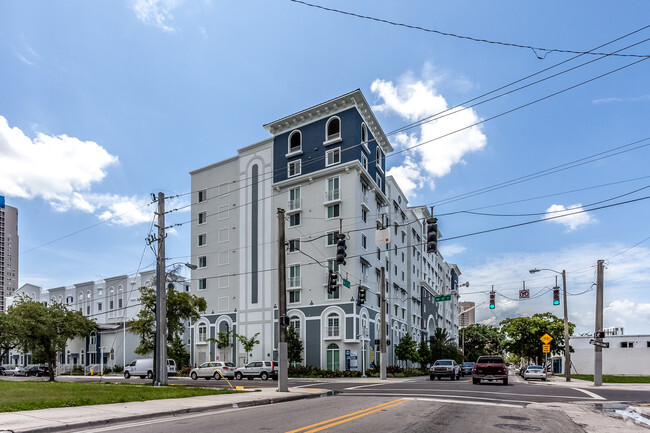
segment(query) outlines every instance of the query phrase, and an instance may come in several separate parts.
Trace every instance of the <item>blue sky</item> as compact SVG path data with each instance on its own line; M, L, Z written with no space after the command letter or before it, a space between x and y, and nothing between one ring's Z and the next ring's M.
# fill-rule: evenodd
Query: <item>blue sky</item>
M650 333L650 279L649 178L650 60L649 27L650 5L647 1L571 3L558 1L536 2L413 2L313 0L316 5L388 21L393 24L325 10L288 0L244 1L123 0L86 2L6 1L0 5L0 193L19 211L20 281L52 288L152 268L155 254L145 245L154 213L150 193L178 195L171 206L179 209L189 203L190 171L235 155L237 149L269 137L262 125L356 89L363 91L396 151L386 163L414 205L434 205L442 235L439 247L447 260L461 267L462 299L485 303L492 285L497 292L497 309L477 306L477 321L496 324L504 318L549 311L561 317L561 307L552 307L553 271L530 275L528 269L536 267L568 271L569 315L579 333L593 331L597 259L605 259L605 326L624 326L627 334ZM170 261L190 261L188 224L173 228L166 248ZM180 224L189 220L188 208L167 215L167 224ZM439 113L450 114L397 132L400 128ZM526 225L470 236L463 235L534 221ZM517 300L524 281L533 299ZM607 57L571 53L594 51L621 54ZM521 82L480 99L482 95L524 78ZM571 209L574 215L541 221Z

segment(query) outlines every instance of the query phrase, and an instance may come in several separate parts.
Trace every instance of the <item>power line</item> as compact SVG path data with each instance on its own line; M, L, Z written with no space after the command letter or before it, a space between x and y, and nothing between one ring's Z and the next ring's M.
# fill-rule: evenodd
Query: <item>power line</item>
M322 6L310 3L300 0L290 0L290 1L314 8L345 15L351 16L362 19L374 21L387 24L441 35L483 43L492 44L510 47L529 49L533 51L538 59L543 59L549 54L553 52L563 53L578 54L607 55L612 55L607 53L597 53L581 51L553 48L553 49L520 44L489 40L440 31L419 26L402 23L374 17ZM625 57L631 57L650 58L650 55L626 54L628 55L619 55ZM543 58L537 53L538 51L545 52Z

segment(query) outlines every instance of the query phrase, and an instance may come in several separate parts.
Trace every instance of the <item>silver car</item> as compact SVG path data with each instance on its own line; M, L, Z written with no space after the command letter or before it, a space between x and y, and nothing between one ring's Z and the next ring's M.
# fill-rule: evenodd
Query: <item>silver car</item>
M15 367L10 369L5 370L1 373L5 376L27 376L26 369L22 367L18 366Z
M266 380L270 377L277 381L278 376L277 363L273 361L254 361L247 363L244 367L240 367L235 370L235 379L240 380L244 377L250 380L256 377L260 377L262 380Z
M235 376L235 366L232 362L213 361L209 361L203 363L190 371L190 376L193 380L197 380L199 377L207 379L213 378L218 380L224 377L228 379L233 379Z
M523 376L525 380L534 379L538 379L543 381L547 381L547 374L543 367L538 365L530 365L525 369Z

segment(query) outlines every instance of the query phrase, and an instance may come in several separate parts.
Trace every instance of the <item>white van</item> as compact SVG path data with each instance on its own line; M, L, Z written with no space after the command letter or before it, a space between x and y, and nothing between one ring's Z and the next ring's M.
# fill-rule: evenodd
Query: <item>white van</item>
M124 372L124 376L127 380L132 376L138 376L142 379L152 379L154 375L153 358L148 358L144 359L136 359L125 367ZM177 374L176 365L174 359L167 359L167 373L169 377Z

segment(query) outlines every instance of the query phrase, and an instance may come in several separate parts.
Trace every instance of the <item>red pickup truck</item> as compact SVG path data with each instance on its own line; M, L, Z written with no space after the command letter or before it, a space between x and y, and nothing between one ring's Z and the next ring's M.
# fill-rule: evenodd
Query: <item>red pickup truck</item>
M504 386L508 386L508 371L505 363L503 357L499 356L480 356L475 364L474 364L472 372L472 378L473 384L480 384L481 380L490 380L488 381L502 380Z

